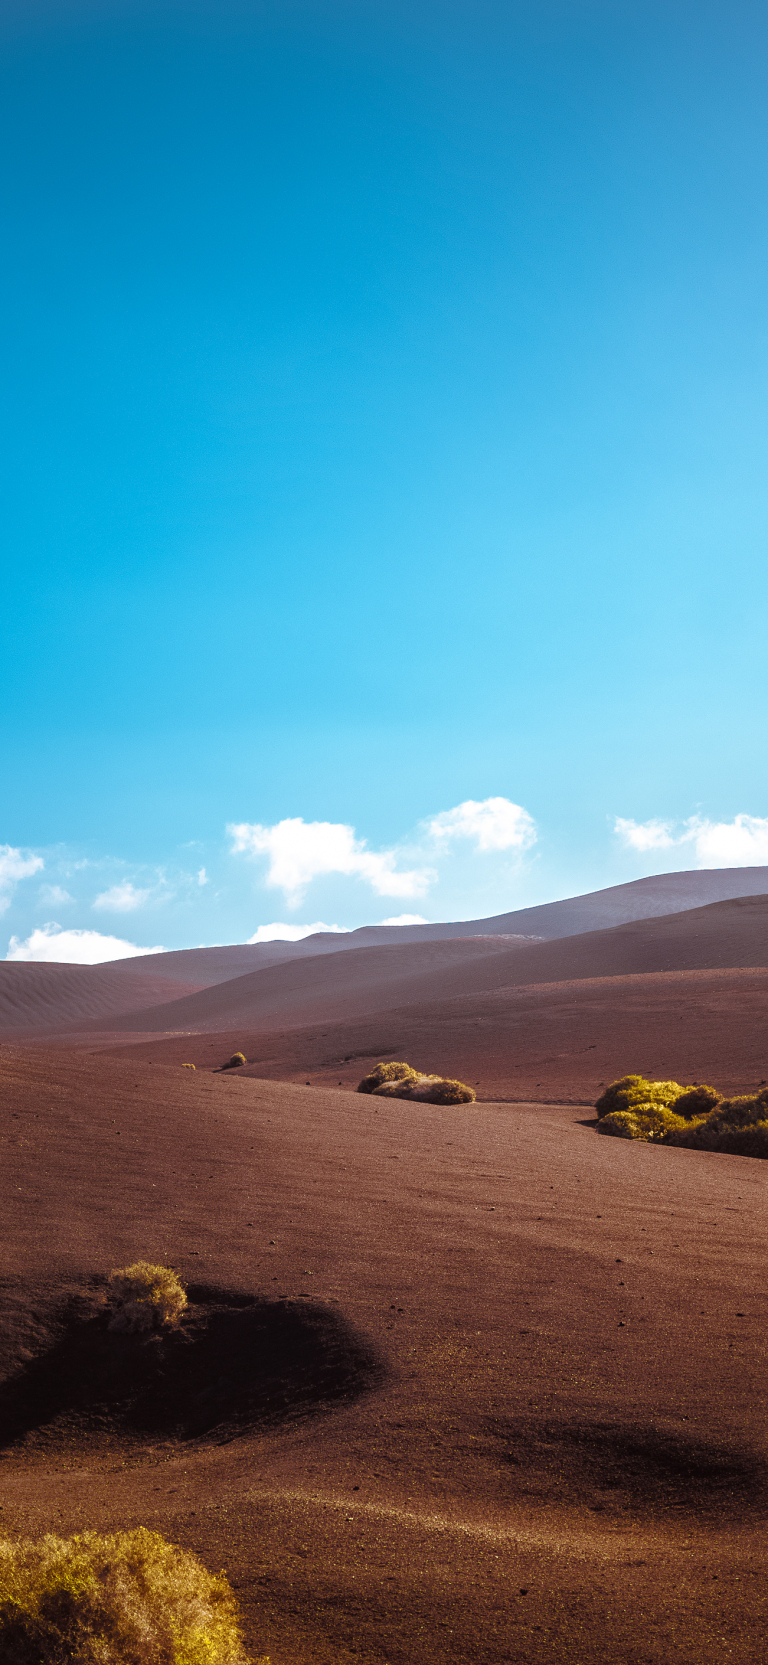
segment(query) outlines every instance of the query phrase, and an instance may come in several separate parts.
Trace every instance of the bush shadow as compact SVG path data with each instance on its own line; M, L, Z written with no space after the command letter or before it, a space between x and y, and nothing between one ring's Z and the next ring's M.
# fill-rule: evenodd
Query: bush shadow
M205 1438L222 1441L260 1426L268 1427L348 1401L378 1386L386 1372L378 1351L333 1308L305 1301L250 1299L220 1289L198 1286L188 1289L189 1305L178 1328L146 1336L109 1331L109 1313L84 1315L82 1300L71 1301L63 1314L56 1343L0 1387L0 1450L36 1431L54 1428L69 1439L96 1435L131 1436L139 1441L161 1438L182 1441Z
M532 1423L522 1419L495 1425L490 1432L496 1460L517 1470L524 1489L560 1496L562 1501L586 1503L592 1509L618 1508L655 1513L678 1509L721 1518L768 1514L768 1465L762 1455L731 1440L716 1441L677 1429L638 1424L627 1426L600 1422Z

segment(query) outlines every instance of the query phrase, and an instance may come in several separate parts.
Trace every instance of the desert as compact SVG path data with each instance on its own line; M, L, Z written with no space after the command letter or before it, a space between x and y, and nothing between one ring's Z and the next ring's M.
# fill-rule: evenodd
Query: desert
M765 1623L766 1409L765 1164L749 1158L596 1138L595 1102L604 1084L631 1069L753 1094L765 1081L768 895L707 895L700 873L681 909L539 941L506 927L451 936L277 954L243 972L243 951L189 951L183 977L148 961L90 967L3 964L2 1119L3 1127L2 1514L11 1537L150 1528L227 1576L239 1603L248 1657L285 1665L319 1662L587 1661L642 1665L725 1657L749 1665L762 1656ZM178 1331L134 1342L106 1331L101 1305L111 1270L141 1258L176 1270L189 1297ZM477 1102L439 1106L357 1093L357 1083L384 1055L469 1082ZM238 1049L247 1063L221 1068Z

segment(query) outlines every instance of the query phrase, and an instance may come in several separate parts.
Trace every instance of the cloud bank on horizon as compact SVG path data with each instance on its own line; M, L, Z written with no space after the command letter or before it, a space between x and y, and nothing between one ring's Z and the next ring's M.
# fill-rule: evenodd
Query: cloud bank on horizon
M93 911L118 919L130 914L141 920L150 942L165 929L174 906L179 947L202 941L294 942L319 932L341 933L372 923L394 926L428 922L422 912L399 912L375 921L364 896L420 900L432 894L432 918L478 917L524 905L514 888L529 870L528 856L541 844L540 830L529 810L500 795L479 801L471 799L419 821L412 833L385 848L373 849L351 824L287 817L272 824L241 822L228 825L229 852L218 851L219 862L230 860L223 877L211 876L203 866L189 873L180 868L169 881L161 867L123 875L94 894L76 896L56 880L64 878L77 889L117 862L70 858L0 845L0 912L15 911L6 959L92 964L164 951L160 945L145 946L118 933L82 925L66 926L44 914L55 907ZM724 822L697 815L682 820L613 818L618 845L640 858L674 852L676 860L657 863L656 872L680 865L719 868L768 864L768 819L741 813ZM338 923L332 912L310 921L270 919L265 902L270 892L281 890L288 910L299 910L311 886L322 892L314 905L328 904L331 884L331 905L342 907L354 922ZM476 882L478 874L490 877L491 888L463 894L480 896L476 907L456 905L461 887ZM235 928L222 927L222 906L234 891ZM50 876L29 895L29 883L49 865ZM255 908L262 912L262 923L251 930Z
M714 822L697 815L690 817L682 823L654 818L642 823L619 817L615 821L615 831L626 847L640 852L689 848L695 858L695 864L699 869L762 865L768 863L768 819L741 813L730 822Z
M138 946L128 941L87 929L65 929L50 921L45 925L32 931L26 941L21 941L15 936L11 937L6 957L7 961L27 961L89 965L164 952L162 946L146 947Z

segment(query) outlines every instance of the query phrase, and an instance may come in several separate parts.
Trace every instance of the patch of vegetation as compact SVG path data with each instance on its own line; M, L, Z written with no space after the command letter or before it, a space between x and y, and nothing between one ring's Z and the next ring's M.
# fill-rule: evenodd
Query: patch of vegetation
M409 1064L402 1062L379 1062L361 1081L356 1089L358 1093L372 1094L385 1084L418 1079L418 1074Z
M595 1107L600 1119L614 1112L632 1111L651 1104L668 1107L689 1090L672 1081L652 1081L640 1075L629 1074L608 1085Z
M235 1052L230 1058L226 1067L231 1068L236 1068L245 1065L247 1062L246 1056L241 1052Z
M688 1123L682 1131L675 1131L668 1142L681 1147L763 1158L768 1158L768 1088L759 1093L720 1100L710 1114L696 1123Z
M104 1535L89 1531L67 1540L50 1535L38 1541L0 1541L0 1655L5 1665L150 1665L247 1665L233 1593L223 1575L213 1576L194 1556L168 1543L157 1532L141 1529Z
M445 1105L475 1102L476 1096L474 1089L457 1080L437 1077L419 1078L413 1086L408 1086L403 1096L421 1102Z
M143 1261L139 1261L123 1269L112 1271L109 1282L108 1297L114 1308L109 1329L134 1333L154 1330L176 1325L187 1304L187 1296L176 1274L172 1269Z
M674 1130L686 1128L685 1120L660 1105L651 1102L635 1106L632 1111L612 1111L598 1121L598 1133L649 1142L661 1142L669 1137Z
M356 1091L387 1097L444 1105L475 1102L476 1095L472 1088L457 1080L419 1073L405 1062L386 1064L380 1063L360 1083Z
M704 1084L684 1087L669 1081L654 1082L637 1075L628 1075L611 1084L597 1102L598 1133L624 1138L768 1159L768 1087L757 1094L724 1099L714 1088Z
M675 1100L674 1104L675 1114L687 1121L696 1120L708 1115L714 1110L721 1101L722 1095L712 1087L704 1084L700 1084L685 1088L680 1097Z

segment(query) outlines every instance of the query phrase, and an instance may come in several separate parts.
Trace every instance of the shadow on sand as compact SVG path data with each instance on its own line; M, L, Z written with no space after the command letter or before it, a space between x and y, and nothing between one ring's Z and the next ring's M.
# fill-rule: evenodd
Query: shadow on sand
M135 1440L212 1438L219 1442L258 1426L269 1426L354 1398L380 1384L386 1372L379 1354L334 1309L305 1301L249 1299L216 1288L193 1286L188 1291L190 1304L178 1329L147 1336L123 1334L108 1330L108 1313L84 1317L82 1300L70 1303L56 1342L0 1388L0 1448L6 1448L33 1432L54 1427L71 1442L79 1435L130 1436Z
M521 1418L504 1422L495 1420L488 1428L488 1454L518 1472L523 1490L573 1503L580 1502L595 1511L665 1512L674 1508L725 1519L768 1514L768 1466L760 1450L747 1449L736 1440L713 1441L695 1430L616 1422L531 1420Z

